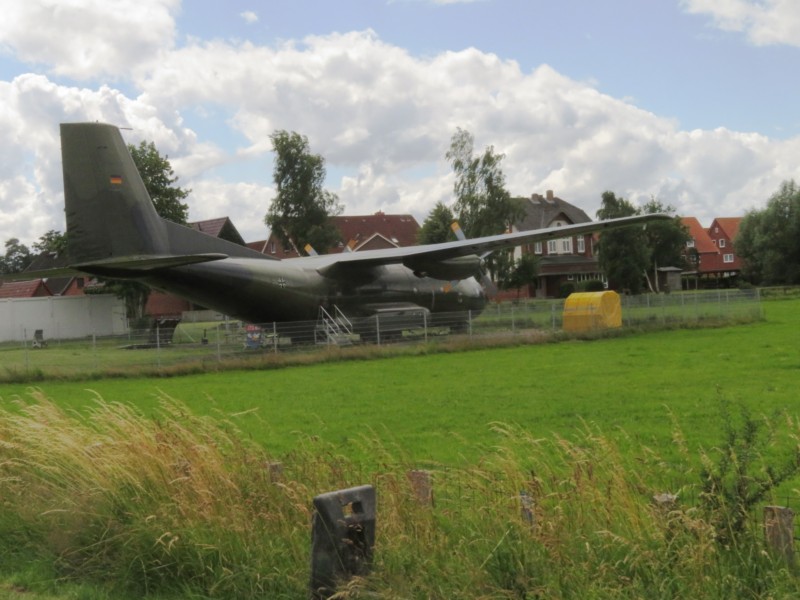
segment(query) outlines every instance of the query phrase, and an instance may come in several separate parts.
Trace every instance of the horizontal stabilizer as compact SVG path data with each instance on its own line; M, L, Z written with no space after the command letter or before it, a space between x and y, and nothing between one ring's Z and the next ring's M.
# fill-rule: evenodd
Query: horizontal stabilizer
M227 254L213 253L203 253L201 254L177 255L161 255L127 256L117 257L85 263L70 265L73 269L91 274L112 277L116 275L134 276L138 274L143 276L154 270L184 266L228 258Z

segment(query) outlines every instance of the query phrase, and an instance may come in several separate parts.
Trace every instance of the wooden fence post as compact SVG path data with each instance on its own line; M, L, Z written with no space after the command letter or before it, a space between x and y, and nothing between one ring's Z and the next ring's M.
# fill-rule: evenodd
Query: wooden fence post
M766 544L770 552L783 558L789 566L794 566L794 525L793 521L794 513L790 508L775 506L766 506L764 509L764 523Z
M426 470L412 470L407 473L407 477L411 485L415 497L420 504L427 506L433 506L433 490L431 473Z

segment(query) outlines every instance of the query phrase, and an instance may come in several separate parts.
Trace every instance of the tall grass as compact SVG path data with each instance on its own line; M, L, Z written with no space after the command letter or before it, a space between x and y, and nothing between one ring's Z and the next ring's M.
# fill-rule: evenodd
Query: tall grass
M312 436L283 460L283 471L270 468L272 458L261 447L248 441L225 416L197 417L180 403L163 396L156 418L145 417L129 406L97 399L91 411L79 414L64 410L36 391L30 399L0 410L0 553L50 565L54 578L94 582L134 597L149 595L204 598L301 598L307 594L311 498L320 493L366 483L375 484L378 496L377 537L373 574L342 584L341 598L575 598L776 597L800 593L797 579L764 552L759 528L749 520L734 544L720 544L713 514L691 501L697 487L700 462L687 454L678 434L674 437L686 464L667 463L645 446L623 452L607 436L588 426L577 436L535 439L520 428L495 425L502 442L481 464L465 469L430 467L434 484L434 504L420 503L406 478L410 465L400 453L368 433L359 442L373 459L369 467L356 464ZM653 495L666 491L677 492L678 502L665 506L653 503ZM798 425L785 420L783 426L793 434Z

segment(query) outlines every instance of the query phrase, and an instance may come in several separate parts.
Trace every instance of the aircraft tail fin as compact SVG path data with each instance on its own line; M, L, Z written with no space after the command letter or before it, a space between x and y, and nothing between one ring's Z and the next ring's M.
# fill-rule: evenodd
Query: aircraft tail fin
M68 247L68 253L74 263L91 263L121 256L163 255L170 254L166 228L162 219L158 216L134 162L118 129L114 126L97 123L61 124L61 137Z
M162 219L157 213L131 155L117 127L99 123L72 123L61 125L61 137L68 252L71 266L92 273L94 265L105 271L109 268L132 273L235 256L270 258L250 249ZM140 268L133 266L138 260Z

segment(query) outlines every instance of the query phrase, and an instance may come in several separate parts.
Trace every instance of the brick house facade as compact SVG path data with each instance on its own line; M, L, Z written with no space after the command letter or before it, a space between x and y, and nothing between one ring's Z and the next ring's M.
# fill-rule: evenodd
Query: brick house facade
M539 274L537 287L523 290L523 295L545 298L560 297L564 289L571 284L576 287L589 280L605 281L605 277L600 269L596 251L596 237L591 234L571 236L523 246L515 250L515 258L519 258L523 252L535 254L539 263ZM529 198L521 198L525 212L524 217L512 226L512 231L524 231L591 222L591 218L581 209L555 196L552 190L548 190L545 196L534 194Z

